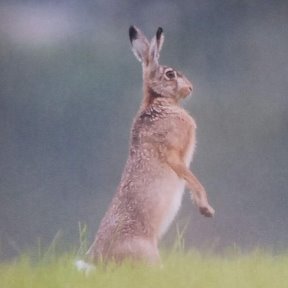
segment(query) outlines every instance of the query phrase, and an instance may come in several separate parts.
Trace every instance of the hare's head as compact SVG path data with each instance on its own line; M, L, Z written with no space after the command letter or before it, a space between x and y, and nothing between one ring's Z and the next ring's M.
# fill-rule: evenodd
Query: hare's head
M192 91L192 84L181 72L177 71L172 68L167 66L159 65L158 61L161 49L163 45L164 39L163 29L159 27L155 35L150 42L147 39L140 29L132 25L129 29L129 35L132 46L132 50L138 60L142 63L143 73L144 89L151 95L155 97L162 97L171 98L177 101L189 95Z

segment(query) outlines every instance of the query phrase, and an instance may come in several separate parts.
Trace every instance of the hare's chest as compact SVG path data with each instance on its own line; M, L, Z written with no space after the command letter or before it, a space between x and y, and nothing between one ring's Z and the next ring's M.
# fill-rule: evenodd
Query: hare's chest
M196 126L195 122L193 118L189 117L189 124L185 135L185 139L183 155L184 161L187 167L189 167L190 163L192 162L194 153L196 146Z
M192 138L189 142L189 146L188 144L187 146L184 157L184 161L186 165L186 167L190 167L189 166L193 159L194 152L196 147L196 142L191 140L195 140L193 139Z

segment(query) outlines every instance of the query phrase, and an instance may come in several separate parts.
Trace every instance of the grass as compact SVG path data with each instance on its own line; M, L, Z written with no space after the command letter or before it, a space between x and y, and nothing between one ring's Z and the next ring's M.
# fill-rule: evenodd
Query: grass
M238 252L228 252L224 255L218 256L211 254L204 255L196 251L173 251L175 252L163 253L163 267L132 266L127 263L117 267L112 265L105 268L100 266L94 271L87 276L82 273L77 271L73 264L75 257L72 255L67 255L48 257L43 258L37 262L30 257L24 256L12 262L0 264L0 287L3 288L43 288L49 287L54 288L61 287L65 288L112 287L123 287L127 288L142 287L172 288L191 287L199 288L203 287L208 288L213 287L226 288L243 288L288 287L288 255L277 256L260 251L255 251L248 254L242 254Z
M162 267L149 267L142 265L132 265L128 262L118 266L112 264L106 267L98 266L89 274L77 271L74 263L76 259L81 259L88 247L87 236L87 227L79 222L79 248L75 251L68 254L59 254L61 231L56 234L49 247L44 250L39 242L39 247L27 256L22 256L10 262L0 262L0 288L88 288L92 287L119 288L151 288L155 287L176 288L188 287L203 288L273 288L288 288L288 254L277 255L260 249L247 253L243 253L236 247L218 255L210 251L204 253L193 250L185 250L184 237L186 226L182 227L176 226L176 232L177 236L173 247L168 251L162 251Z

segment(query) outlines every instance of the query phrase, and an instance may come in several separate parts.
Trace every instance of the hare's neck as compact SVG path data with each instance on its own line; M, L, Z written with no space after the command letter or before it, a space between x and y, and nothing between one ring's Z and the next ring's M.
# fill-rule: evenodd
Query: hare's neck
M145 86L143 88L143 93L144 95L141 107L144 108L154 103L168 105L178 105L178 104L177 100L171 97L166 97L154 91L151 87Z

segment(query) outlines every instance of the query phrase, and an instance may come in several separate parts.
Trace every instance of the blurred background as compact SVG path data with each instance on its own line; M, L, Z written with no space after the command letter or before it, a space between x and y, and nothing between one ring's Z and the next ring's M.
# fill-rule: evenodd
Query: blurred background
M49 245L59 230L67 246L79 244L78 222L88 226L88 240L92 241L100 221L117 187L127 155L130 125L141 100L141 67L131 52L128 37L128 26L135 24L142 29L149 38L153 36L158 26L162 26L167 36L159 62L182 70L194 84L194 94L183 104L197 121L197 148L191 168L206 188L211 204L217 212L213 220L202 217L186 193L180 213L162 242L162 246L173 244L177 224L182 230L186 225L185 242L187 248L219 250L235 245L245 250L261 247L277 252L287 250L288 236L288 112L288 1L258 1L242 0L142 1L84 0L6 1L0 3L0 254L2 259L17 256L23 251L41 245Z

